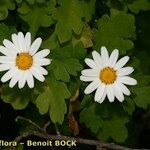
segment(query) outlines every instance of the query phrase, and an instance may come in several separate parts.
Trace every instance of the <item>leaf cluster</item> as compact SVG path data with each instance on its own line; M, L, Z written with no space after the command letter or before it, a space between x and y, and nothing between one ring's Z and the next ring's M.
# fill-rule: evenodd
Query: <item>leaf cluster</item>
M43 38L42 48L48 48L52 51L48 57L52 60L52 64L47 67L49 73L44 84L36 81L34 89L30 90L26 87L20 91L17 87L10 89L6 83L1 86L1 99L6 103L10 103L14 109L19 110L25 109L29 105L32 103L37 107L40 114L43 115L48 115L53 123L61 124L66 127L63 122L67 120L68 115L75 113L79 116L78 123L84 123L88 129L90 129L92 135L99 139L112 141L123 142L128 138L128 125L132 119L132 114L137 108L148 109L150 102L150 61L149 56L150 26L149 28L150 20L150 0L104 0L101 1L91 0L10 0L0 0L0 44L5 38L10 39L12 33L20 31L26 32L30 30L33 39L39 36ZM106 46L110 52L115 48L119 49L121 55L128 55L132 58L129 64L135 68L134 78L136 78L138 82L137 86L130 88L132 93L130 97L125 97L125 100L122 104L116 101L113 103L108 103L107 99L102 105L93 101L93 94L84 96L84 91L86 84L79 81L80 71L85 67L84 60L87 57L91 57L90 53L95 49L99 51L101 46ZM73 102L70 101L73 97Z

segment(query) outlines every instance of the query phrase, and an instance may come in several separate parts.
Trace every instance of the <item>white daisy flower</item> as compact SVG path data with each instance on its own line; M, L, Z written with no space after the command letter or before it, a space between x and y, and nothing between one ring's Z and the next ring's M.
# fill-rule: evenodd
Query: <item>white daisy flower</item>
M42 82L45 80L44 75L48 75L48 71L42 66L46 66L50 64L51 62L48 58L44 58L50 53L50 49L44 49L38 52L37 52L40 47L42 40L41 38L37 38L31 45L31 33L27 32L25 36L24 36L22 32L19 32L18 35L14 34L12 34L12 42L6 39L5 38L3 42L4 46L0 46L0 52L5 55L4 56L0 56L0 71L8 71L2 76L1 80L2 82L6 82L10 79L9 86L11 88L15 86L18 81L18 85L20 89L24 87L26 82L30 88L34 87L34 77L38 80Z
M111 53L110 58L107 49L103 46L101 49L101 56L98 52L94 51L92 52L93 60L88 58L85 59L85 63L91 68L89 69L84 69L81 73L83 74L80 76L80 80L87 82L91 82L86 88L84 92L85 94L89 94L96 90L95 97L94 96L95 101L101 103L105 100L106 96L110 102L114 102L115 97L121 102L123 102L124 98L124 94L125 95L129 96L131 94L129 90L126 86L127 85L136 85L137 81L134 79L128 76L130 74L135 70L131 67L124 67L127 62L128 62L130 57L126 56L122 58L118 61L119 51L116 49Z

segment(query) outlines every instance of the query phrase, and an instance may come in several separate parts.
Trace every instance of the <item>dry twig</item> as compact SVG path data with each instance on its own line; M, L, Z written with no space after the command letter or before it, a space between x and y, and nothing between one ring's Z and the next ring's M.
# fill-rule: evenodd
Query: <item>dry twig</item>
M20 142L23 138L28 137L34 135L32 136L36 136L47 140L70 140L74 141L74 139L77 143L84 144L94 146L96 147L96 150L105 150L109 149L116 150L138 150L136 149L129 148L122 146L112 143L109 143L96 140L87 139L81 138L77 138L68 136L60 135L60 132L58 137L58 134L54 135L47 134L46 130L50 123L51 122L46 123L43 129L42 129L32 121L29 119L24 118L20 117L18 118L26 121L32 124L38 128L40 130L38 131L33 131L31 130L18 136L19 137L16 137L15 141ZM58 131L57 127L56 130L57 131ZM145 148L144 150L146 150Z

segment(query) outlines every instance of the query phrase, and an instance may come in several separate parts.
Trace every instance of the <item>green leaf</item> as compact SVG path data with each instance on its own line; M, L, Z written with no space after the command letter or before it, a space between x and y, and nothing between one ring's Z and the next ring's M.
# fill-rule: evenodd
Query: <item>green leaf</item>
M40 113L43 114L47 113L49 110L50 117L53 122L56 123L62 124L62 123L64 119L64 115L67 111L66 102L65 104L65 99L69 98L70 96L70 94L68 90L66 85L62 82L58 81L51 76L47 80L48 85L44 87L44 91L41 91L41 92L37 98L36 103L37 108L38 108Z
M47 0L24 0L27 2L32 5L36 3L34 2L43 3ZM24 1L22 0L16 0L16 2L20 4L20 3Z
M25 88L21 90L15 87L16 88L9 88L9 86L5 84L5 85L2 86L1 91L1 99L6 103L10 103L14 109L19 110L24 109L28 104L31 99L32 99L31 94L31 90L29 88Z
M77 57L81 58L84 54L84 49L82 45L79 50L79 46L77 46L78 48L78 50L76 51L77 48L72 46L73 45L68 45L64 47L58 49L54 52L56 56L55 55L55 59L53 59L53 64L52 62L54 74L57 80L61 80L65 82L69 82L70 78L70 75L75 76L77 76L77 72L82 70L83 68L81 64L80 64L78 59L74 58ZM76 55L79 53L81 55Z
M58 21L55 28L55 32L59 39L60 43L63 43L70 40L73 32L78 35L80 34L84 25L83 18L84 18L86 22L89 22L91 19L93 12L94 14L95 4L95 0L91 0L88 2L76 0L64 0L59 2L60 6L56 9L53 15L53 18Z
M100 140L104 140L105 141L109 139L111 137L117 142L122 143L120 142L124 142L128 135L128 133L127 129L125 125L129 120L127 117L115 115L110 118L105 120L103 120L102 125L102 129L99 133L98 137Z
M80 42L79 42L75 45L74 45L72 49L68 49L70 50L70 56L79 60L83 60L85 58L86 54L86 50L84 48L83 44ZM70 46L70 48L71 48L71 47Z
M82 3L82 9L84 14L84 18L86 22L90 22L92 18L92 16L95 12L95 6L96 0L88 0L87 2L83 1L81 1Z
M138 83L135 87L131 89L132 91L135 95L133 98L135 103L136 103L137 106L142 108L147 109L147 108L150 103L149 90L150 92L150 76L141 74L142 75L138 75L134 77L136 78Z
M34 4L35 2L35 0L25 0L30 4Z
M135 93L134 102L135 102L137 106L142 108L147 109L149 104L150 104L150 100L149 96L150 86L143 86L145 87L136 88L131 90Z
M146 86L149 86L150 84L150 75L145 75L140 73L135 75L134 76L135 80L136 79L138 83L135 87L138 88Z
M51 16L53 11L54 11L55 7L55 3L57 3L53 0L48 1L47 3L38 5L37 4L33 5L33 6L26 3L22 3L22 5L18 8L18 12L21 14L19 16L26 22L28 23L29 27L29 31L32 32L33 35L35 35L41 25L43 27L47 27L51 26L54 22Z
M77 71L80 71L84 68L82 66L77 59L71 58L64 60L64 65L68 73L73 76L77 76Z
M76 79L72 79L69 83L68 88L71 94L71 96L76 97L77 90L79 89L81 81L80 80L75 78Z
M87 127L91 129L91 131L95 133L99 139L106 141L107 140L111 137L116 141L118 142L122 142L127 138L128 134L125 124L129 121L128 115L124 112L120 104L121 103L111 103L106 101L101 104L93 102L93 98L89 95L85 96L84 95L84 99L82 101L81 106L83 110L81 111L80 116L80 122L83 123L83 122L85 123Z
M63 63L64 62L62 62L58 60L54 60L53 63L55 67L54 72L54 74L57 80L61 80L67 82L69 82L70 78L70 76L65 67Z
M44 0L35 0L39 3L42 3L46 1Z
M127 11L127 7L126 9L125 5L126 7L125 2L124 0L107 0L106 2L107 6L121 11Z
M57 35L60 42L61 43L65 42L71 39L72 33L73 30L76 34L80 34L82 30L83 26L82 16L83 18L82 3L80 1L76 0L64 0L62 1L61 1L60 5L56 10L54 13L53 18L58 21L55 28L55 32Z
M92 102L92 96L90 95L84 95L83 99L81 103L81 107L82 109L89 106L91 103L92 105L93 100Z
M47 40L43 41L42 46L42 47L46 47L50 49L58 49L59 47L59 43L57 39L57 36L54 32Z
M133 90L133 91L136 95L134 99L135 102L137 106L142 108L147 109L148 108L148 104L150 104L150 97L149 96L150 86L147 86L139 88Z
M81 71L82 70L82 66L77 59L71 58L69 58L69 59L61 61L57 60L53 60L55 61L53 62L55 66L54 73L55 76L57 80L61 80L67 82L69 82L70 78L70 75L77 76L77 71Z
M16 32L16 29L13 27L9 27L2 23L1 25L0 23L0 44L2 44L2 41L5 39L10 39L11 38L11 34Z
M21 0L14 0L18 3L21 3L23 1Z
M146 11L150 10L150 1L148 0L137 0L133 1L133 3L128 4L128 7L130 11L136 14L138 14L142 9L142 11Z
M15 8L15 4L13 0L1 0L0 3L0 20L2 20L6 19L6 18L8 15L8 10L14 10Z
M96 103L93 104L88 107L86 107L81 111L80 116L80 122L82 123L84 122L88 128L90 128L92 132L97 133L100 129L102 126L102 122L103 122L102 118L98 115L97 115L95 111L96 107Z
M125 111L126 112L130 115L132 115L132 113L133 113L135 109L135 105L133 100L129 97L126 97L124 102L122 103L123 107L123 108Z
M84 102L85 108L81 111L80 116L80 122L82 123L84 122L88 128L90 128L92 132L98 134L98 138L105 141L109 139L111 136L115 141L120 142L124 142L128 135L128 132L125 126L125 125L129 120L127 116L126 116L118 105L113 105L113 106L107 103L100 105L97 103L95 103L91 104L88 102ZM115 108L113 109L110 108ZM120 112L119 114L117 113Z
M93 32L89 26L88 24L85 24L82 31L81 35L74 35L72 41L73 45L77 44L78 42L82 42L84 46L84 48L88 48L93 46L93 41L92 43L93 36Z
M95 43L94 47L98 50L99 50L101 46L105 46L111 51L116 48L119 49L119 50L121 54L125 54L126 52L126 50L128 50L132 49L134 45L131 39L135 39L135 28L134 24L135 20L133 15L129 14L127 14L124 12L120 12L115 10L111 10L110 16L106 15L106 14L102 16L102 18L98 20L98 30L95 29L94 31L95 35L94 41Z
M45 86L44 88L44 92L43 90L41 94L40 92L40 94L37 98L35 102L37 107L39 110L40 114L42 114L42 115L48 112L50 104L50 100L48 96L49 96L50 92L50 90L49 86Z

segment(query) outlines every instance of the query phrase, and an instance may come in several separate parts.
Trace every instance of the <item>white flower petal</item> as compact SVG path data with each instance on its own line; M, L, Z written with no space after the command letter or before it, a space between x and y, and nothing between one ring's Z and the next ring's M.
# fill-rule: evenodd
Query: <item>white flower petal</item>
M121 102L125 101L124 100L124 96L120 88L117 84L114 84L114 93L117 99Z
M10 88L13 88L16 84L20 78L21 74L19 70L18 69L11 79L9 85Z
M113 85L109 84L111 85L107 85L106 88L107 95L108 99L110 102L114 102L115 96L114 97L114 92L113 87L114 89Z
M35 64L42 66L46 66L50 64L51 63L50 59L46 58L41 58L43 59L34 59Z
M130 77L126 76L120 76L122 77L118 77L117 81L118 79L118 81L127 85L136 85L137 83L138 82L134 79Z
M96 79L98 78L94 77L90 77L84 76L80 76L80 80L83 81L90 82L95 80Z
M133 67L125 67L117 70L117 75L119 76L123 76L131 74L134 70Z
M11 79L16 72L17 72L17 68L15 67L14 67L8 71L2 76L1 80L2 82L6 82Z
M10 41L6 39L3 41L4 46L8 49L11 54L12 56L13 54L13 56L17 54L18 50L18 48Z
M130 57L126 56L122 58L115 64L114 69L117 70L121 68L129 61L129 58Z
M14 65L8 64L0 64L0 71L5 71L11 69L13 66Z
M100 86L100 81L98 80L94 80L96 81L91 82L86 88L84 92L85 94L89 94L93 92L95 90Z
M36 59L40 59L46 57L50 52L50 50L49 49L45 49L43 50L42 50L36 53L33 57L38 58Z
M23 88L26 82L27 78L27 71L21 71L20 74L21 72L21 76L19 80L18 85L20 89Z
M48 73L48 71L44 68L40 66L39 66L35 65L37 66L33 66L36 67L37 71L38 69L40 73L44 75L47 75Z
M3 46L0 46L0 52L5 55L7 56L11 56L11 54L7 48Z
M24 36L22 32L19 32L18 35L18 41L20 52L24 52L25 48L26 50L26 45Z
M117 60L118 60L119 52L116 48L115 50L113 50L108 61L108 65L112 67L116 64Z
M12 41L15 46L17 49L16 49L19 54L20 50L20 49L18 41L18 35L14 34L12 34Z
M38 80L42 82L45 80L44 76L42 74L36 67L32 67L30 70L33 76Z
M42 41L42 39L41 38L37 38L32 44L29 51L30 54L33 55L37 52L41 45Z
M34 81L32 73L29 71L27 77L27 82L29 87L32 88L34 87Z
M0 56L0 63L13 64L15 63L15 61L14 57Z
M85 76L92 76L96 77L99 76L99 71L92 69L85 69L83 70L82 70L81 74Z
M105 100L106 96L107 92L106 94L106 88L103 93L103 94L102 98L98 101L100 104Z
M95 63L92 59L87 58L86 57L85 62L89 67L93 69L97 69L97 67Z
M31 44L31 33L29 32L27 32L25 36L26 49L25 50L26 52L30 52L29 51Z
M95 99L95 101L99 102L101 99L103 95L105 88L105 84L101 83L101 84L96 91L94 99Z
M129 96L131 93L129 89L123 84L121 82L117 82L118 87L120 88L125 95Z
M101 68L102 66L102 62L100 54L96 51L93 51L92 54L94 60L97 66Z
M101 47L101 57L103 61L103 65L108 65L108 63L109 55L107 50L106 47L102 46L104 47Z

